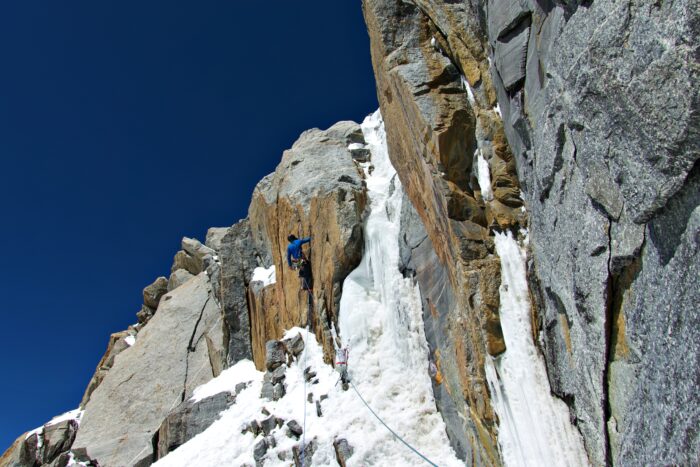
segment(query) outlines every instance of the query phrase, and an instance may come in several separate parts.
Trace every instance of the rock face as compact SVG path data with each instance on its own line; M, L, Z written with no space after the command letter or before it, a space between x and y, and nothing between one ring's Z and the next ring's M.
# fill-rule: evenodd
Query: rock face
M700 350L697 307L686 307L700 298L698 287L687 288L688 280L698 280L694 212L698 205L698 62L694 50L698 42L698 8L691 2L632 2L596 1L585 7L582 2L551 6L540 2L488 2L489 17L495 3L522 5L515 21L488 22L488 41L497 51L515 41L514 31L530 29L524 71L516 85L508 86L508 72L496 60L493 72L509 142L514 150L523 190L531 216L531 242L541 303L544 349L553 390L570 402L590 455L595 464L693 463L699 457L700 447L696 431L698 398L686 389L696 384L700 375L697 369L682 374L680 368L697 361ZM662 350L679 341L689 342L682 359Z
M285 152L275 172L262 180L256 187L249 212L250 226L257 251L269 252L263 259L266 266L276 266L277 283L264 289L252 289L248 302L253 303L251 327L254 331L253 355L258 368L264 362L265 340L281 338L285 329L310 322L329 359L332 355L330 325L336 321L343 279L359 264L363 247L362 218L366 202L366 192L361 174L348 146L364 142L359 125L353 122L341 122L324 131L316 129L305 131L291 148ZM304 247L311 260L314 277L313 299L311 316L307 318L308 310L307 294L302 291L299 276L287 266L286 257L287 238L289 234L312 238L310 248ZM263 342L257 336L265 336Z
M438 403L447 422L449 435L459 456L479 464L498 464L497 424L485 378L484 363L489 354L496 355L505 350L498 315L499 260L495 256L491 228L504 229L525 226L514 159L506 142L504 130L496 109L496 92L490 80L485 40L479 38L479 17L467 15L467 5L453 2L405 2L389 0L366 0L363 6L370 35L372 57L381 109L385 123L390 156L408 196L417 214L404 210L403 258L405 270L416 275L424 299L426 331L434 361L441 371L443 382L436 388Z
M235 396L227 392L223 392L196 402L187 399L166 417L153 439L153 445L157 446L156 459L163 457L198 434L204 431L215 421L219 418L220 413L230 407L235 401Z
M57 422L50 422L30 434L22 434L0 458L0 467L29 467L66 465L68 463L62 463L71 447L79 427L79 422L75 419L67 419Z
M97 368L87 387L80 405L83 409L88 402L94 390L101 384L107 373L112 367L117 355L128 348L127 338L133 338L136 333L133 331L122 331L117 333L111 334L107 350L98 364Z
M226 365L230 366L242 359L253 359L253 353L251 339L251 325L247 289L254 269L258 264L260 256L257 252L253 244L249 221L245 219L232 226L220 240L221 245L219 252L221 266L218 278L213 276L214 293L222 307L225 325L224 330L224 339L226 347Z
M541 338L552 390L568 404L593 464L689 464L700 456L698 397L692 389L700 379L697 363L700 347L698 301L697 273L698 159L698 10L695 2L481 0L466 2L433 1L364 0L364 10L372 44L372 58L392 161L425 229L425 237L407 212L404 242L404 268L417 278L426 301L426 333L444 375L447 400L435 389L450 432L459 433L453 419L468 418L460 437L471 446L454 448L480 463L498 463L495 420L491 417L487 390L481 399L474 397L481 385L482 354L503 351L496 324L498 275L485 227L512 228L528 224L532 260L530 274L537 337ZM463 327L464 341L449 335L461 313L474 312L481 329ZM494 200L490 202L477 166L480 156L488 163ZM518 213L520 189L530 216L527 221ZM678 341L687 343L682 355L671 350ZM458 344L467 350L468 360L459 360ZM468 378L454 378L466 368ZM460 74L468 86L460 90Z
M72 448L83 448L102 465L131 465L153 458L152 437L170 411L187 398L195 387L211 379L214 373L212 361L221 356L211 345L223 347L222 316L210 293L211 288L206 274L200 274L183 285L163 296L156 314L139 333L134 345L119 354L102 382L93 393L86 405L80 429Z

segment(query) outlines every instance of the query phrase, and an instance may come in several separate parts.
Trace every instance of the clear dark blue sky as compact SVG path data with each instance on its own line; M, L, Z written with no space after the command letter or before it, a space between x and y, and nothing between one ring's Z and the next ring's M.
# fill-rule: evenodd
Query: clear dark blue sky
M228 226L245 216L254 184L273 169L301 131L313 127L325 128L342 119L360 120L377 107L367 36L359 0L318 0L265 2L157 0L77 0L70 2L34 0L1 3L0 14L0 205L3 214L0 232L0 308L2 312L0 408L0 453L20 434L77 405L111 334L135 322L143 287L160 275L167 275L182 235L203 238L208 226Z

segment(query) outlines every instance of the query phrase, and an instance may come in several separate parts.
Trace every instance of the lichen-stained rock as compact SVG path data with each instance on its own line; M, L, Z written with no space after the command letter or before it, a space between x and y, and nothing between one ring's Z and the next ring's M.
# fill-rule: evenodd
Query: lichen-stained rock
M363 143L360 126L353 122L341 122L324 131L315 129L304 132L291 148L285 152L275 172L262 180L256 187L249 212L250 224L256 250L270 252L272 257L263 259L276 267L277 282L271 287L272 291L264 290L266 307L263 313L255 313L255 317L264 318L266 323L252 322L251 329L265 329L265 339L280 339L285 329L307 324L307 294L302 291L298 274L287 266L286 256L287 238L289 234L312 238L310 245L304 247L311 260L314 278L311 324L329 359L333 352L330 327L336 321L343 279L358 265L363 251L362 222L366 201L366 191L361 173L348 148L352 144ZM259 354L265 343L257 342L254 334L253 344L254 360L258 364L264 361L264 356Z
M167 414L184 399L190 396L193 389L213 377L210 349L207 344L207 337L223 347L223 338L221 313L211 295L207 275L201 274L179 287L163 296L157 313L139 333L134 345L123 351L114 360L114 364L88 401L73 448L83 448L102 465L133 465L153 455L152 437Z

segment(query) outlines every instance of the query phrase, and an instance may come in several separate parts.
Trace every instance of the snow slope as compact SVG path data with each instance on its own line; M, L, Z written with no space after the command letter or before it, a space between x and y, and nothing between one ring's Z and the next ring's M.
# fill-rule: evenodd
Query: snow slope
M365 223L365 251L360 266L345 279L340 308L339 337L350 350L349 371L352 382L379 416L409 443L438 465L445 466L463 465L456 457L446 435L444 422L436 409L428 369L428 350L423 328L419 291L410 279L404 279L398 269L398 235L402 188L389 161L381 116L378 111L363 122L363 133L372 153L372 171L366 166L371 211ZM367 409L353 389L343 391L333 368L323 362L322 350L311 333L297 328L288 331L287 338L302 332L306 345L304 352L286 371L286 395L278 401L260 399L263 374L256 371L250 361L240 362L195 392L194 398L202 398L224 390L233 391L236 384L251 381L250 385L237 396L236 403L205 431L159 461L156 466L209 466L254 464L253 448L263 438L241 430L251 421L264 419L263 406L274 416L304 424L306 442L315 441L317 448L311 459L305 459L304 465L338 466L332 441L346 438L355 453L347 460L350 466L368 466L426 465L424 461L393 437ZM291 448L300 444L284 426L272 432L276 446L267 451L265 465L289 465ZM303 371L306 365L317 373L318 383L304 385ZM312 393L314 402L327 395L321 403L322 417L317 416L315 404L306 403L308 391Z

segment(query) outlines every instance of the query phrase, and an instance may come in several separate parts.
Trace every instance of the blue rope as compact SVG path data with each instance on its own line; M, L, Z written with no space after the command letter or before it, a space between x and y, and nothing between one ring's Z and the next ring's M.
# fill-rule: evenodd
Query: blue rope
M306 376L304 372L306 368L306 360L308 353L308 340L309 328L307 324L306 331L306 337L305 348L304 363L302 372L302 376L304 379L304 383L303 404L304 408L303 427L302 440L300 458L301 456L301 467L304 467L305 436L306 434L306 414L307 410L306 403L307 405L306 396L306 389L307 385Z
M305 374L308 351L309 323L307 322L306 329L305 349L304 356L304 361L302 373L302 376L304 380L303 407L304 406L303 428L301 449L300 455L301 467L304 467L305 438L306 432L306 418L307 406L306 408L307 400L306 401L307 393L307 379ZM310 293L307 289L307 293L309 294L309 310L311 307L311 300ZM302 279L307 287L306 279L302 278ZM308 310L307 312L307 321L308 321Z
M394 436L397 439L419 456L429 464L435 467L439 467L414 448L403 439L386 424L373 410L368 404L359 392L352 381L350 381L351 386L357 394L360 399L369 410Z

